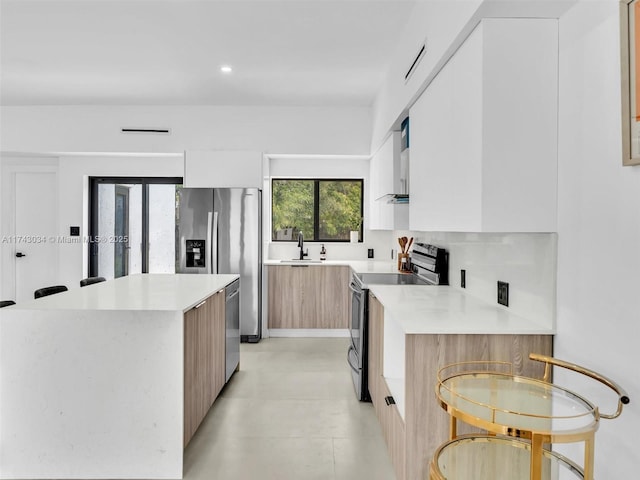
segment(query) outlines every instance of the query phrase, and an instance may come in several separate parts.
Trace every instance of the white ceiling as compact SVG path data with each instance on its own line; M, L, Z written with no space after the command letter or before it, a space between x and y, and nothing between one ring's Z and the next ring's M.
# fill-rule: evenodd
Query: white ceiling
M291 0L287 1L201 0L96 0L68 1L0 0L0 104L5 105L104 104L267 105L370 105L381 84L397 42L410 16L415 0ZM235 68L231 75L220 74L219 66L229 64Z

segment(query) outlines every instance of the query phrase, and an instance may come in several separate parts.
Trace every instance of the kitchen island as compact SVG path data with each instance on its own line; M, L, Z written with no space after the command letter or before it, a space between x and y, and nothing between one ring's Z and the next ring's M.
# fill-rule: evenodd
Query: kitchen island
M183 448L222 387L217 379L217 388L208 377L222 365L222 386L224 381L224 287L237 279L238 275L132 275L5 308L0 311L0 478L182 478Z

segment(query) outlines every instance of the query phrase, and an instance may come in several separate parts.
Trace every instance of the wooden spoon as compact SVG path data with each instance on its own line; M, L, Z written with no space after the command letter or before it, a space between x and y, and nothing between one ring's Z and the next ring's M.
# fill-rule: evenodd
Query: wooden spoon
M408 245L406 249L407 254L413 242L414 238L412 236L409 241Z

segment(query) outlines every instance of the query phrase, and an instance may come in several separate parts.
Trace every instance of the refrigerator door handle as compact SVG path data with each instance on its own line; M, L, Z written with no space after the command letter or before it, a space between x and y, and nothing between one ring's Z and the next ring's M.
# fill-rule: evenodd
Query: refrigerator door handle
M207 214L207 237L206 242L208 246L205 252L206 272L210 274L213 273L212 268L212 216L213 214L210 210Z
M210 263L211 267L211 273L216 274L218 273L218 262L217 258L218 246L218 212L213 212L213 226L209 231L211 232L212 242L210 242L211 248L211 261Z

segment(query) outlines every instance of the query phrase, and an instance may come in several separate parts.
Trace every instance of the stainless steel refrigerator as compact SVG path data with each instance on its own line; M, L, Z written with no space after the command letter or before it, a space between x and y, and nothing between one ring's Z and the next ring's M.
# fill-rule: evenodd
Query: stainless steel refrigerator
M225 188L221 189L178 188L176 194L176 273L212 274L240 274L240 337L243 342L257 342L261 339L262 321L261 301L262 271L262 192L258 189Z

